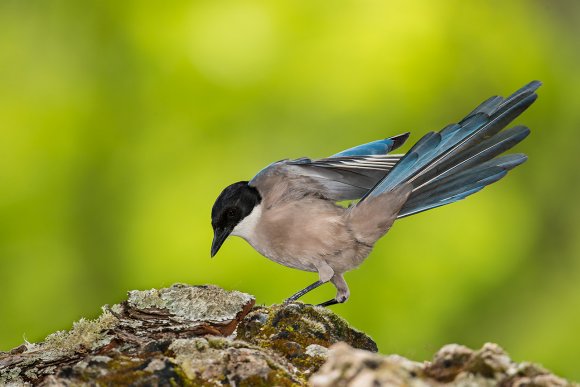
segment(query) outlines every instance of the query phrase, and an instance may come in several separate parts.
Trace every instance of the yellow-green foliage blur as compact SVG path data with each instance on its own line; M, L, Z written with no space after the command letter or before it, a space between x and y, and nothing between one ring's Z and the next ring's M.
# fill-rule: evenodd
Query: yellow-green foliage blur
M382 352L424 359L445 343L455 342L476 347L489 340L502 344L516 360L535 360L566 377L580 379L580 59L580 3L576 1L280 1L205 1L157 2L135 1L0 1L0 351L27 341L36 341L82 317L97 317L101 305L121 300L127 290L167 286L175 282L210 283L255 294L258 303L276 303L316 279L316 275L285 268L263 258L241 239L230 238L215 259L208 258L211 240L210 212L214 199L228 183L249 179L267 163L289 157L323 157L358 144L409 131L413 132L405 150L423 134L460 119L482 100L494 94L507 95L534 78L544 82L537 102L516 121L531 127L533 134L514 150L528 154L529 161L509 174L507 178L464 201L401 220L378 244L366 263L346 276L353 294L347 303L332 308L355 326L372 335ZM334 295L330 285L307 296L305 302L323 301Z

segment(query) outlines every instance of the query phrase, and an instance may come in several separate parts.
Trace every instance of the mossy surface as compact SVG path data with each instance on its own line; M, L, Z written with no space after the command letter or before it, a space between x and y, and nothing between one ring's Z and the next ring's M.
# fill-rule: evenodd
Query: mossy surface
M112 386L147 385L166 386L197 386L188 378L180 367L169 358L157 355L150 357L135 357L119 355L113 358L109 358L106 362L100 361L95 357L90 356L73 366L63 368L51 382L55 384L65 380L74 381L73 385L77 384L82 385L86 384Z
M354 347L376 352L378 347L371 338L363 333L349 326L346 321L329 310L325 308L299 303L275 305L269 307L255 307L238 326L237 330L238 338L282 354L285 358L302 371L308 373L315 371L327 360L322 350L315 353L306 350L313 345L326 348L337 342L345 342Z
M302 376L291 371L291 366L285 359L274 352L262 349L244 341L209 336L205 338L181 339L175 340L169 348L175 361L191 380L204 381L217 384L254 385L301 385L306 381Z

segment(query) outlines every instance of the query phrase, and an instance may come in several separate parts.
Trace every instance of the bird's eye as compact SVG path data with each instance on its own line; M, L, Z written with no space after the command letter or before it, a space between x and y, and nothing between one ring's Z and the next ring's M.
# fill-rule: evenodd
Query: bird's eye
M231 208L227 210L226 215L229 219L231 219L235 217L237 213L236 209L232 208Z

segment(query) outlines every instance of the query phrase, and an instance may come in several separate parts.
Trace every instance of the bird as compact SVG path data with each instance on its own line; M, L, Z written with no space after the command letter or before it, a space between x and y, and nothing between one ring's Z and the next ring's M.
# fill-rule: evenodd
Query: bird
M336 297L317 305L328 306L344 302L350 297L350 290L344 278L345 273L358 267L367 258L377 241L387 233L396 220L458 201L503 178L509 171L527 160L527 155L520 153L501 155L526 138L531 131L525 126L519 125L503 130L537 99L536 91L541 85L541 81L532 81L506 98L494 96L485 100L459 122L448 125L438 132L432 131L424 135L404 154L389 154L405 143L409 136L409 132L354 147L326 158L318 159L303 158L282 160L270 164L260 171L250 181L240 181L227 186L218 196L211 210L211 221L214 235L211 247L211 258L215 255L229 236L241 237L266 258L288 267L318 274L318 280L287 298L284 303L294 302L307 293L328 282L332 283L336 289ZM349 206L339 205L345 201L351 201Z

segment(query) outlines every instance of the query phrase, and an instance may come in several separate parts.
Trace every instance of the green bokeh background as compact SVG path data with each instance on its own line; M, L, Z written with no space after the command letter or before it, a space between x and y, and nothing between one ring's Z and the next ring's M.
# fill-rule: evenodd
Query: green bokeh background
M456 342L479 348L486 341L500 342L516 360L535 360L566 377L580 380L580 182L578 140L580 123L580 2L576 1L294 1L201 1L161 2L131 1L0 1L0 351L27 341L38 341L53 330L68 329L76 318L98 316L100 305L123 300L126 290L160 287L177 282L210 283L255 294L259 303L276 303L317 278L265 260L240 238L229 239L215 259L210 260L210 210L216 196L228 183L251 178L262 166L285 157L322 157L358 144L411 130L411 144L423 134L457 120L489 95L508 94L534 78L544 81L538 102L516 122L530 125L533 134L517 148L531 159L501 182L464 201L399 221L362 267L346 275L352 292L350 301L332 309L377 340L381 353L395 352L421 361L445 343ZM314 303L334 295L329 285L304 299Z

